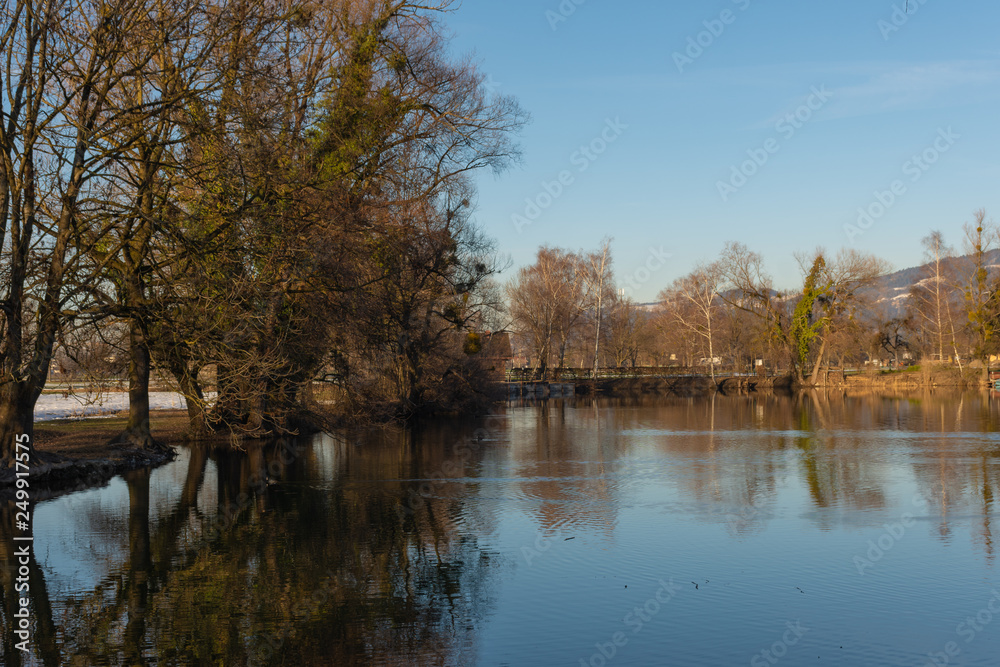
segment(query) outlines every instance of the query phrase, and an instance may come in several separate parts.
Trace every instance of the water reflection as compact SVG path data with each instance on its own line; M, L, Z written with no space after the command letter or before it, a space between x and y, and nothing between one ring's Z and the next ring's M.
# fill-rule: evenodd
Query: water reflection
M187 466L179 496L151 510L151 497L169 496L169 490L150 488L155 476L163 487L178 480L163 478L177 471L136 471L125 476L127 512L90 497L61 528L81 538L94 527L110 540L128 538L111 556L106 572L94 588L73 591L59 602L58 631L40 624L35 630L37 653L46 664L457 664L473 644L469 619L482 618L489 603L488 574L493 555L455 529L454 517L462 513L462 499L429 497L422 507L400 513L398 500L414 482L399 481L373 494L364 481L391 475L401 480L434 463L433 447L419 445L411 432L376 437L358 447L327 437L312 447L249 447L246 452L203 448L189 450L179 463ZM48 606L44 588L31 582L36 614ZM4 647L4 664L19 664L8 638ZM324 457L335 462L340 481L325 475ZM198 503L199 492L216 497L210 511ZM214 470L214 489L204 488L207 468Z
M622 647L615 664L652 664L668 650L678 664L744 664L795 613L819 628L802 639L811 659L837 664L891 664L925 655L922 637L952 632L952 620L992 582L994 489L999 472L998 401L986 394L857 395L814 392L795 396L716 396L710 399L583 399L511 406L490 420L452 420L406 430L384 429L245 448L192 448L164 468L130 473L103 488L36 504L35 555L30 564L32 639L30 656L14 649L16 559L10 539L0 541L4 664L87 665L574 664L591 659L595 640L611 637L632 605L647 600L668 576L695 584L670 602L679 612L658 617L659 628ZM885 622L884 633L870 637L871 617L852 608L879 605L901 593L902 580L937 573L948 558L966 568L948 580L951 603ZM851 560L910 507L917 496L924 504L905 540L860 579ZM725 636L699 625L726 604ZM965 651L966 664L990 664L984 642ZM14 505L0 507L0 531L12 536Z

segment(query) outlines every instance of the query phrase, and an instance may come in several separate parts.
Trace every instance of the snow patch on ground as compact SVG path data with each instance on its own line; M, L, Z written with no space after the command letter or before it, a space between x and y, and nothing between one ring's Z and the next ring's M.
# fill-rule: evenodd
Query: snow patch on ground
M74 394L42 394L36 404L34 416L36 422L60 419L92 417L109 417L129 409L128 393L124 392L109 392L97 395L88 393ZM149 392L150 410L186 409L186 404L182 394L175 392Z

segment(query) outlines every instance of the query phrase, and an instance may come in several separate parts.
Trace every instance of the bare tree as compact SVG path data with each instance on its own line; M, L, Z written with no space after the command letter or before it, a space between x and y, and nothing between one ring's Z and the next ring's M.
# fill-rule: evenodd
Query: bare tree
M9 250L10 269L3 285L3 336L0 345L0 447L4 463L12 462L15 435L32 435L34 406L46 381L57 335L63 325L86 307L86 290L79 288L97 279L104 266L93 250L115 244L108 236L111 226L99 209L88 205L90 198L110 178L146 118L156 112L156 105L121 96L135 72L148 68L154 53L148 42L137 44L135 36L146 33L151 20L146 3L135 0L94 3L78 0L20 1L6 4L0 15L0 52L5 66L3 100L5 122L0 132L0 249Z
M649 324L647 314L641 310L633 300L619 292L615 294L608 309L606 326L607 336L606 348L610 349L610 355L616 367L621 368L627 366L634 367L638 365L639 356L643 349L648 347L648 330Z
M801 256L800 264L805 275L801 293L795 298L784 297L773 289L770 277L764 272L761 258L741 244L730 243L724 250L722 262L723 270L732 293L724 298L730 305L754 314L765 322L771 336L787 353L797 380L805 381L805 366L814 355L811 377L816 378L825 355L826 338L840 318L847 317L864 302L865 292L887 269L887 264L878 258L852 250L841 251L832 262L827 262L824 251L818 250L809 261ZM819 350L813 355L815 339L820 341Z
M952 250L945 243L941 232L936 230L922 239L927 267L921 280L912 286L910 292L910 309L917 324L934 350L937 361L942 363L945 359L944 350L951 310L953 306L953 273Z
M869 288L889 270L889 264L873 255L862 253L853 249L846 249L839 252L831 263L823 263L822 283L818 307L821 324L820 330L821 344L815 359L810 377L817 378L825 356L828 336L841 325L854 319L858 311L870 310Z
M122 433L114 441L151 449L161 448L149 431L149 390L154 335L170 328L159 326L166 313L161 307L171 283L172 264L182 260L164 240L180 231L174 224L176 201L173 191L179 181L174 175L196 166L185 161L179 147L186 143L192 133L200 131L191 111L217 92L227 73L214 67L213 55L240 21L239 10L209 11L198 0L180 0L170 3L157 2L149 6L149 20L130 33L135 53L149 53L148 61L125 77L116 98L122 106L146 108L151 111L128 127L122 128L118 140L125 149L106 188L107 192L96 204L113 223L110 237L115 240L116 253L95 253L105 267L107 290L97 293L106 306L96 316L113 316L126 322L129 330L128 361L129 418Z
M519 271L506 290L515 329L530 342L543 376L547 369L553 351L557 352L559 367L563 366L568 344L580 327L585 306L584 297L584 287L586 276L581 256L561 249L543 246L538 251L534 264Z
M720 261L725 282L719 295L728 306L741 310L757 318L762 324L768 344L773 344L787 357L796 376L802 378L801 364L790 337L791 321L787 299L773 288L772 278L765 270L762 257L742 243L728 243L725 248Z
M974 357L982 362L984 379L987 373L988 359L995 347L995 332L1000 310L995 277L991 282L990 269L987 263L987 256L996 243L997 229L994 224L986 219L986 210L980 209L975 211L973 223L964 225L964 244L967 256L963 274L960 278L968 329L972 338Z
M587 299L595 327L594 342L593 376L596 380L598 374L602 321L604 317L605 303L613 296L614 284L611 251L611 238L605 238L598 250L585 256L584 261L584 272L587 288Z
M705 341L712 380L715 382L716 351L715 344L716 331L715 325L721 306L719 291L724 279L724 272L721 262L698 265L690 274L676 280L671 286L660 293L659 298L666 309L667 316L672 318L683 328Z
M560 296L556 302L555 338L558 366L560 370L565 367L566 355L570 345L580 333L583 321L586 284L586 274L581 254L558 250L553 267L555 273L552 277Z

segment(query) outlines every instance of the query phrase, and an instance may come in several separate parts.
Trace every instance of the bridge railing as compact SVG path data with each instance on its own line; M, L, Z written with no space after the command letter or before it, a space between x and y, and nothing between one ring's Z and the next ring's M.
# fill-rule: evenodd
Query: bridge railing
M685 377L700 376L709 377L711 374L708 368L703 366L690 367L679 366L616 367L598 368L597 379L622 379L656 377ZM507 381L512 382L541 382L589 380L594 378L593 368L550 368L543 371L537 368L514 368L507 372ZM728 377L745 377L758 375L747 371L741 372L732 370L722 371L717 369L715 373L716 379Z

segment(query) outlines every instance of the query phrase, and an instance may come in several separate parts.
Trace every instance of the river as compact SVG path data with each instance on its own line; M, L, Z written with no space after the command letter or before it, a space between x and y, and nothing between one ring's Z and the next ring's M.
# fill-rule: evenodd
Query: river
M501 406L490 416L436 421L413 428L349 431L263 447L182 449L171 464L114 478L108 485L35 504L29 653L13 649L10 577L4 577L4 664L81 665L608 665L991 665L1000 661L1000 577L995 570L994 497L1000 477L1000 399L981 393L944 393L900 397L814 393L681 399L569 399Z

